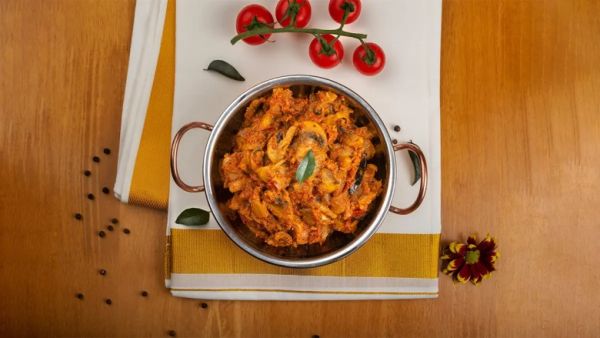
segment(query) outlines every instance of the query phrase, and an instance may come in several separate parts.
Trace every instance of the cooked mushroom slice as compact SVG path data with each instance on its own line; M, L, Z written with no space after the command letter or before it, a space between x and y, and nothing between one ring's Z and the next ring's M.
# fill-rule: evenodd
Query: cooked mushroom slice
M291 178L288 174L288 169L285 165L285 161L283 160L279 162L272 165L264 166L257 169L256 173L260 179L268 185L268 186L273 187L278 190L284 189L291 183Z
M319 190L324 193L330 193L336 191L340 185L340 182L337 180L332 171L326 168L324 168L320 170L320 174L321 182L319 185Z
M270 214L267 208L266 204L261 201L259 193L259 189L255 189L252 196L249 201L251 206L252 214L257 218L265 218L269 216Z
M289 246L293 244L293 240L291 236L291 235L286 232L282 231L280 231L270 236L266 241L269 245L277 247L282 247Z
M296 126L293 126L288 129L284 135L280 132L274 134L269 140L267 144L267 155L270 160L274 163L281 161L284 157L287 150L296 132L297 128Z

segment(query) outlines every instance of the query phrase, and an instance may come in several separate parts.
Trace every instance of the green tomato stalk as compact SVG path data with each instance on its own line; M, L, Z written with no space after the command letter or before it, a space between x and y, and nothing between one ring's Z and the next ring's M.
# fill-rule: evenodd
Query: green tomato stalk
M258 35L263 35L281 33L305 33L313 35L324 35L329 34L349 37L357 39L366 39L367 35L366 34L349 32L343 30L339 28L337 29L327 29L305 28L300 28L289 26L288 27L274 28L269 27L266 25L260 26L262 27L252 29L237 35L230 40L232 46L240 40L250 37Z

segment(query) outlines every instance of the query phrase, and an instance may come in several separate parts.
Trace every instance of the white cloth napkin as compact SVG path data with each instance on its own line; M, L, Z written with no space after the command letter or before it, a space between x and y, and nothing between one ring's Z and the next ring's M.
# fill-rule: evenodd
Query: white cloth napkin
M151 92L160 49L167 4L167 0L138 0L136 4L134 22L131 42L129 64L126 83L122 115L117 173L114 189L115 196L123 202L127 203L129 199L129 192L135 164Z
M345 49L345 56L342 64L331 70L320 69L311 63L307 53L311 36L278 34L271 37L275 42L253 47L242 42L233 46L228 42L235 34L235 18L238 11L248 2L212 0L203 1L177 0L176 45L176 75L173 124L173 134L183 125L192 121L215 122L223 110L242 92L255 84L274 77L290 74L310 74L330 78L349 87L361 95L372 105L386 123L392 136L402 142L412 140L421 147L428 159L430 180L426 198L418 211L406 216L388 214L378 233L439 234L441 230L440 119L439 87L440 79L441 0L397 0L363 1L362 15L356 23L346 26L346 30L368 33L368 41L377 42L386 52L387 64L383 72L375 77L364 77L353 68L351 57L359 42L342 38ZM435 297L438 289L437 279L409 278L363 278L284 275L238 274L218 275L174 274L165 282L175 296L212 299L273 299L294 300L317 299L375 299ZM202 157L208 134L202 131L191 132L183 139L180 150L180 173L191 184L201 184ZM193 194L182 191L171 181L167 235L174 229L188 228L175 223L176 216L186 208L197 207L209 210L204 194ZM397 183L393 205L407 206L418 192L418 185L409 186L413 168L404 152L397 155L398 166ZM246 82L237 82L203 70L213 59L222 59L234 65L246 79ZM309 25L316 27L334 28L338 25L328 17L327 1L312 1L313 16ZM240 292L220 291L226 288L269 289L273 292L245 291ZM220 231L212 217L209 226L195 231ZM277 1L255 1L273 10ZM365 294L361 291L381 291L381 294ZM394 125L402 126L400 132L393 132ZM328 292L318 293L325 288Z

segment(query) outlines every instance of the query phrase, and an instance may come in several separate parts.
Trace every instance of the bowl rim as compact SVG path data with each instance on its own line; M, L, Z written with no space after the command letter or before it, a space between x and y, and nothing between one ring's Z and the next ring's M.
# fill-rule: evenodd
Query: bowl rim
M277 77L258 83L241 94L222 112L209 136L204 153L203 170L203 176L206 198L212 213L220 227L230 239L234 243L243 250L258 259L277 266L292 268L311 268L330 264L347 256L363 246L377 231L388 213L394 192L396 180L396 164L393 145L390 136L384 123L374 109L359 95L348 87L330 79L312 75L293 74ZM252 247L238 232L227 225L227 221L221 212L214 196L211 178L211 169L214 164L212 156L223 128L229 121L237 110L274 87L295 84L317 85L331 88L353 99L369 114L376 127L380 132L384 139L382 143L386 149L387 156L386 160L389 164L388 183L386 189L383 193L380 206L369 225L361 233L343 247L320 256L301 258L280 258L263 252Z

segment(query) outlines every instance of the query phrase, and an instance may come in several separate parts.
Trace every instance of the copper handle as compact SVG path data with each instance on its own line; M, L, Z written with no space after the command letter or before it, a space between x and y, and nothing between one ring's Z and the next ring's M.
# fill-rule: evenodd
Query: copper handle
M204 186L191 186L185 183L181 178L179 174L177 161L178 155L179 145L181 140L185 133L194 128L199 128L211 131L213 130L213 126L209 124L201 122L192 122L183 126L179 130L175 135L171 146L170 165L171 170L171 174L176 184L182 189L187 192L200 192L204 191Z
M412 151L416 154L419 159L422 171L421 175L419 192L417 197L413 203L409 207L405 208L399 208L392 206L390 207L390 211L398 214L405 215L410 213L416 210L421 204L424 199L426 193L428 178L428 174L427 163L424 155L420 148L415 144L411 143L393 144L394 151L402 150L406 149Z

